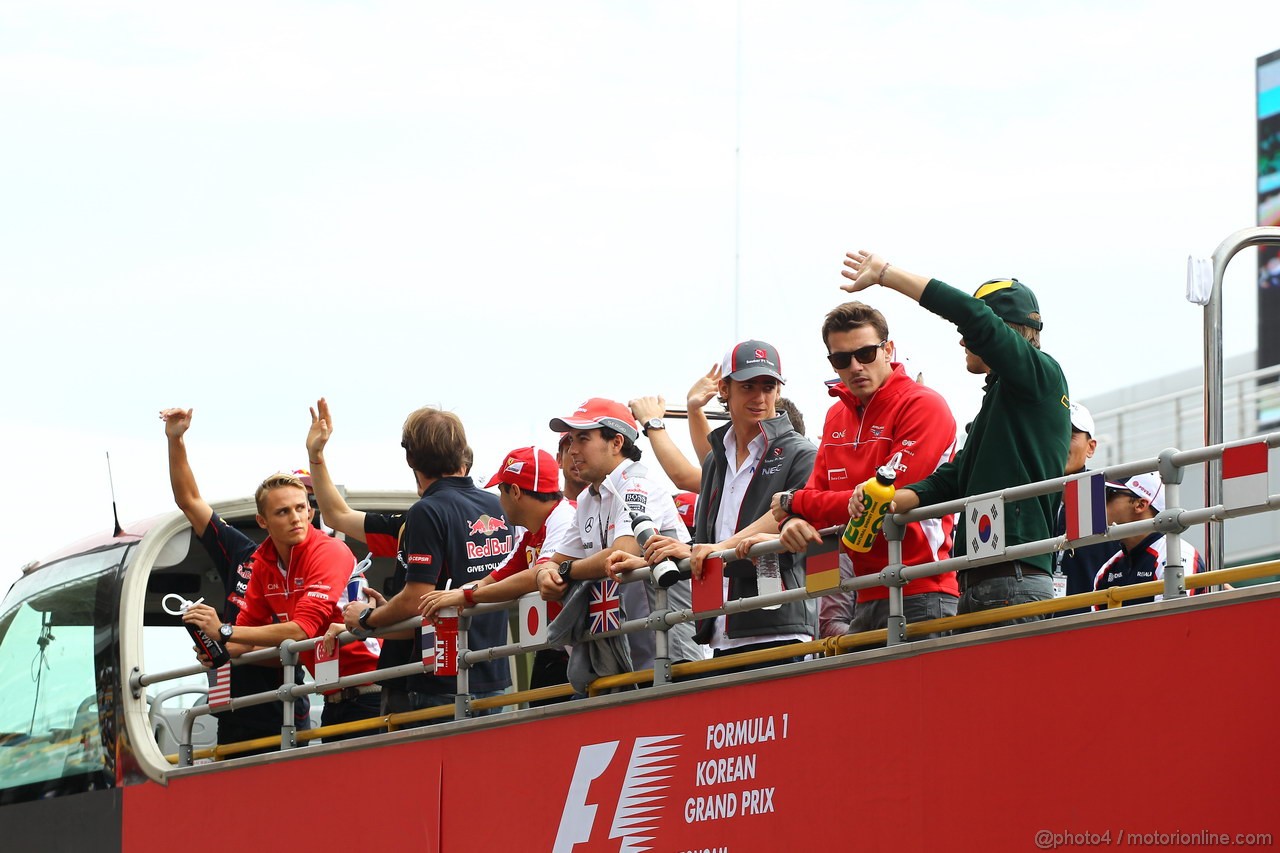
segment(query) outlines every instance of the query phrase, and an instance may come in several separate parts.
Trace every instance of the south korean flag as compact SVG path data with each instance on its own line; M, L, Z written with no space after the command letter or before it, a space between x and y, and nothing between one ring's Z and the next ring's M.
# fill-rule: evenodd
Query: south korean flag
M965 505L966 537L967 555L970 560L1002 555L1006 550L1004 522L1005 509L1002 497L973 500Z

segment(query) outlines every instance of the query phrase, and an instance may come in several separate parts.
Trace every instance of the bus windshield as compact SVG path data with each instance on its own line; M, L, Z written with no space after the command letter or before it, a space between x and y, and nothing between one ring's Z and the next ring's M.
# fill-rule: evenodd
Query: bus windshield
M0 803L109 786L110 774L98 709L112 700L99 694L99 686L114 683L115 581L126 547L122 545L71 557L35 570L15 583L0 609L0 727Z

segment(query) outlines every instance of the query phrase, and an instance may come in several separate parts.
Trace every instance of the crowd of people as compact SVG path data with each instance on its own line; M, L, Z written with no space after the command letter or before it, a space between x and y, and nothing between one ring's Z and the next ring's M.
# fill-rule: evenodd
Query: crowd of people
M861 484L885 465L896 473L896 513L1081 472L1095 449L1092 417L1071 399L1060 364L1039 347L1043 321L1033 290L1016 279L989 280L970 294L860 251L845 256L843 289L854 294L875 286L899 292L957 328L968 371L985 379L983 400L958 450L956 419L942 394L907 375L883 313L857 300L835 306L820 330L835 379L826 382L831 403L817 444L805 437L801 414L780 395L786 381L778 349L761 339L739 342L688 392L687 420L697 459L687 459L667 431L665 400L641 396L627 403L596 397L547 423L556 454L529 445L511 450L482 490L469 476L474 459L457 415L427 406L407 416L401 444L420 499L402 513L365 512L348 507L325 460L334 416L323 398L312 411L307 439L309 477L273 474L256 489L257 522L267 533L261 546L221 519L201 497L184 448L191 410L163 410L174 498L227 583L226 606L193 605L182 619L224 643L233 656L291 639L323 637L327 655L345 631L359 638L337 652L342 677L396 668L381 682L325 692L324 725L455 703L458 676L421 668L421 630L384 631L407 620L537 594L548 603L552 640L533 657L530 687L570 683L578 696L599 676L789 645L887 626L890 596L883 585L778 603L670 627L661 656L650 630L585 641L660 606L653 583L619 583L622 573L688 558L691 571L663 587L669 609L692 609L692 583L703 583L711 554L738 553L715 572L725 602L805 586L804 553L823 541L819 531L858 518L869 508ZM913 579L903 587L905 619L915 622L1161 578L1166 559L1158 533ZM902 562L915 567L964 554L975 533L962 513L910 523L902 539ZM1006 548L1064 534L1062 498L1050 495L1009 503L1003 519ZM1153 517L1164 508L1159 477L1144 475L1107 485L1107 515L1117 523ZM397 562L389 588L348 595L356 558L342 540L325 534L312 507L311 497L328 527ZM279 732L279 711L263 705L222 715L220 743ZM463 693L473 699L501 694L512 685L507 658L470 665ZM840 550L841 578L878 574L889 561L882 535L867 551ZM509 626L502 611L471 616L468 649L505 645ZM280 671L245 665L232 669L232 696L276 689ZM641 463L642 437L677 490L674 494ZM777 560L746 560L754 545L780 540ZM704 409L713 398L722 402L728 422L713 430ZM1187 571L1199 569L1199 555L1184 542ZM301 658L314 673L314 651Z

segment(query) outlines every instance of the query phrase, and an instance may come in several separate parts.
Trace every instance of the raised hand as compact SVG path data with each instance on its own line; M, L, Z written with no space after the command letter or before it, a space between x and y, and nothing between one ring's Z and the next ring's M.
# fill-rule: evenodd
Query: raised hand
M703 408L718 395L718 383L721 378L721 365L718 363L713 365L706 375L698 379L689 390L687 397L687 406L690 410Z
M889 265L882 257L862 250L847 254L841 274L851 283L842 284L841 289L851 293L858 292L880 283L884 271Z
M310 459L317 459L323 451L332 433L332 421L330 411L326 399L321 397L317 402L315 409L310 407L311 423L306 440L306 445Z
M160 411L159 416L165 423L165 433L168 438L179 438L190 428L193 409L169 408Z

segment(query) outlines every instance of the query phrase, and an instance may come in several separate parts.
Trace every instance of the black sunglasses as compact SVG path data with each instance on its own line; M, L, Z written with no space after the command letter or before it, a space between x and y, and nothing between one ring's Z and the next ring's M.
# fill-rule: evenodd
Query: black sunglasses
M878 350L886 346L889 341L885 340L878 344L865 346L852 351L830 352L827 357L833 368L840 370L848 368L854 358L863 365L872 363L878 355Z

